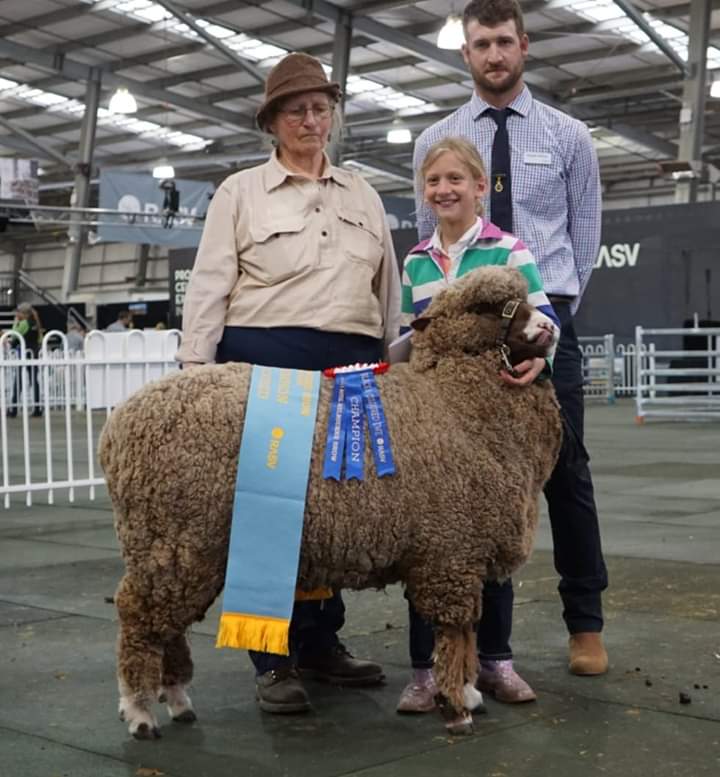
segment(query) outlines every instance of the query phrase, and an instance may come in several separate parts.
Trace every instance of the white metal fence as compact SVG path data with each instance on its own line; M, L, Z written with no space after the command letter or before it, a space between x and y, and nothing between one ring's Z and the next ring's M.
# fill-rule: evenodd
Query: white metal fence
M161 332L133 330L126 333L90 332L86 338L83 352L70 352L65 334L55 331L46 333L37 357L27 350L23 337L13 331L0 335L0 441L2 445L2 473L0 491L6 508L10 506L12 494L24 495L26 504L31 506L34 492L47 492L48 503L53 503L56 491L66 490L70 501L74 501L76 488L87 487L90 500L95 498L95 487L104 483L96 458L98 436L107 416L115 405L144 384L178 368L174 359L180 340L179 330Z
M661 417L681 420L720 419L720 328L648 329L638 326L636 330L636 350L644 355L636 364L636 418L641 424L647 417ZM692 348L678 348L677 343L682 339L683 344L692 344ZM648 337L654 338L651 344L646 341Z
M615 344L613 334L595 337L578 337L583 358L584 391L586 398L604 400L612 404L617 397L634 396L636 391L637 363L637 347L635 343L625 344ZM652 350L655 345L643 343L641 353L645 353L648 348Z
M593 337L589 336L579 337L580 348L583 355L583 377L584 393L587 398L601 398L612 404L615 400L615 366L614 362L615 354L614 336L610 333L603 336Z

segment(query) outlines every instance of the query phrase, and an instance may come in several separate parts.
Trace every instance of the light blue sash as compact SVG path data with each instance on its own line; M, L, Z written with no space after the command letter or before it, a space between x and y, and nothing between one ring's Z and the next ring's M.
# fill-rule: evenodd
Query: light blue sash
M223 607L217 641L217 645L283 654L289 654L288 631L294 600L308 479L319 393L321 373L254 366L252 375L239 456Z

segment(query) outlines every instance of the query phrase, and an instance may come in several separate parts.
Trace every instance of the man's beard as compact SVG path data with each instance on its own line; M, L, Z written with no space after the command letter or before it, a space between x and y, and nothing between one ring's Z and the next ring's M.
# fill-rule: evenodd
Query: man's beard
M470 72L475 84L484 91L496 94L501 94L512 90L523 76L523 64L521 63L513 70L508 70L505 77L499 81L491 80L487 78L485 72L481 72L470 66Z

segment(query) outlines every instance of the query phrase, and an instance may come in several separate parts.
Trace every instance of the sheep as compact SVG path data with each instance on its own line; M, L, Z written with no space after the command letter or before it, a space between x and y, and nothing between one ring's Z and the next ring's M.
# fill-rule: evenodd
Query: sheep
M375 477L368 450L365 481L325 481L321 474L332 381L322 381L307 497L298 582L304 591L320 587L367 589L402 582L420 614L435 624L437 697L452 733L467 733L473 724L462 690L475 682L478 669L473 625L479 617L483 579L509 577L529 557L537 521L539 494L554 465L563 435L557 402L549 380L518 389L500 380L502 331L499 312L508 299L526 300L527 284L516 270L486 266L468 274L436 297L417 323L411 359L378 377L397 469L394 477ZM147 385L114 410L103 429L99 451L114 509L115 525L126 569L115 596L120 624L117 650L120 716L136 739L160 736L151 704L164 700L174 721L196 720L186 688L194 672L186 634L192 623L201 619L223 588L238 455L251 370L247 364L225 364L178 372ZM546 317L523 301L505 334L511 362L547 354L557 335Z

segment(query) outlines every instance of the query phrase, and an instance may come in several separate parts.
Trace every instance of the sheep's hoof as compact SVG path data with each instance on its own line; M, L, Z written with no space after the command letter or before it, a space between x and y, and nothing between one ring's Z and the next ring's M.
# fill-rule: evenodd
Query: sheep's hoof
M161 733L157 727L151 726L146 723L140 723L136 730L132 732L132 736L136 739L141 740L161 739Z
M449 734L453 736L461 736L473 734L474 729L472 715L468 713L465 713L453 720L445 722L446 729Z
M187 709L182 712L176 716L171 718L175 722L182 723L186 724L193 723L197 720L197 716L195 712L191 709Z

